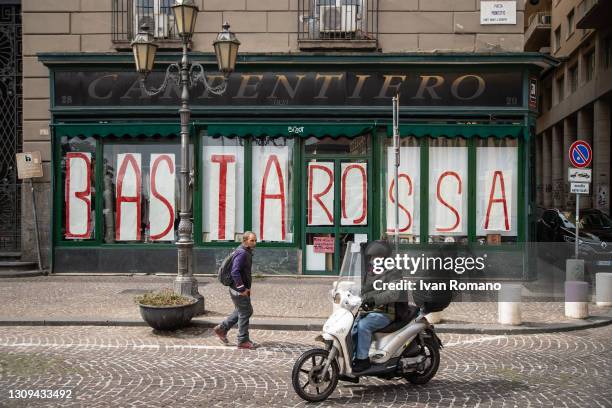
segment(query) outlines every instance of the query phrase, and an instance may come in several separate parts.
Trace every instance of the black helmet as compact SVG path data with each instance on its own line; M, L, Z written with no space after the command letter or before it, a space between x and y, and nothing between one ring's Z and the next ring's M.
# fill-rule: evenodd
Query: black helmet
M390 257L392 253L392 249L390 244L384 240L376 240L368 243L365 249L365 255L371 258Z

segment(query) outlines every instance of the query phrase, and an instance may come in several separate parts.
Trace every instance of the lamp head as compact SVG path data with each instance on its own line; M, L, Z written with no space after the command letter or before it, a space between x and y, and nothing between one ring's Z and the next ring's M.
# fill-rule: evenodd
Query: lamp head
M146 24L143 24L131 44L135 61L137 71L145 76L151 72L153 68L156 52L158 47L154 42L154 36L150 33L149 28Z
M240 44L234 33L230 32L230 24L226 21L223 25L223 30L218 34L217 38L213 43L215 50L217 60L219 69L222 72L226 75L228 75L235 70L238 52Z

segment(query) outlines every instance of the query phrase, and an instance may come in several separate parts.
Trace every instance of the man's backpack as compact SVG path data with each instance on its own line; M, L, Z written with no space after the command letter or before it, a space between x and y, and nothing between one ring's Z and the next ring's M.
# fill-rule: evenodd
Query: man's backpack
M232 284L233 280L231 276L231 271L234 257L237 251L235 250L227 255L222 262L218 270L218 280L225 286L229 286Z

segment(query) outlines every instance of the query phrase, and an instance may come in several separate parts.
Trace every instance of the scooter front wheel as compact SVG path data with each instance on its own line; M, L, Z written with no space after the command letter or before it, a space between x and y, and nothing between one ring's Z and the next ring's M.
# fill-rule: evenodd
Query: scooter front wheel
M339 370L338 365L336 360L332 360L326 373L323 373L324 367L328 357L328 351L321 349L311 349L302 354L298 359L294 365L292 373L292 384L295 391L302 399L311 402L315 402L322 401L329 397L336 387L338 382Z

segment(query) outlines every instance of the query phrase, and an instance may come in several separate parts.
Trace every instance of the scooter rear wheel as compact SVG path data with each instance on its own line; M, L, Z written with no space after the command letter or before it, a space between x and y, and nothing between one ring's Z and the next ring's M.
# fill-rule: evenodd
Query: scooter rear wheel
M421 355L425 355L426 359L424 370L412 373L404 374L404 378L412 384L423 385L430 381L436 375L440 362L440 351L434 339L427 339L423 342L425 347L421 346Z
M294 365L292 373L292 384L295 391L302 399L311 402L315 402L322 401L329 397L336 387L338 382L339 370L337 362L333 359L326 374L321 377L322 372L328 356L328 351L321 349L311 349L302 354L298 359Z

